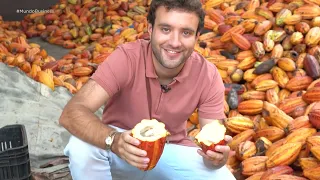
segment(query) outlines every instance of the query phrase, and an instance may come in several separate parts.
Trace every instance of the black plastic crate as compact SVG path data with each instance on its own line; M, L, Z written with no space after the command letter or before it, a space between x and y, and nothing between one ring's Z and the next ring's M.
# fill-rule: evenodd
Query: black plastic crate
M31 180L31 175L30 162L28 148L28 144L26 132L24 125L17 124L13 125L9 125L4 127L0 129L0 180Z

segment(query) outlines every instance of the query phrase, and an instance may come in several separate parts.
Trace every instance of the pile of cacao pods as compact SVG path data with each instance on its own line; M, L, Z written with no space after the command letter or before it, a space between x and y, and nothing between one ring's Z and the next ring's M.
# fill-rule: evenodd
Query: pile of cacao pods
M249 1L226 1L211 0L203 2L207 12L205 27L213 30L203 34L199 38L199 42L195 49L217 66L225 84L225 112L227 117L224 121L229 135L233 136L233 141L228 145L236 153L228 158L228 166L233 169L238 179L315 179L320 179L320 137L317 132L320 127L320 95L320 69L319 65L320 59L320 33L320 1L292 0L279 0L265 2L253 0ZM196 111L189 119L189 136L194 137L199 131L199 124Z
M55 12L45 14L41 12L33 14L27 15L21 23L23 29L28 37L40 36L45 40L53 44L62 45L63 47L72 49L80 45L87 45L93 42L97 42L102 45L109 48L114 48L118 45L127 42L133 41L139 38L148 38L146 13L151 0L132 1L128 2L127 0L121 1L107 0L60 0L61 3L54 5L51 10Z
M227 117L224 121L229 135L233 136L233 141L229 145L234 153L228 160L228 166L235 174L238 179L309 179L313 180L320 179L320 137L317 132L320 127L320 66L320 0L273 0L269 1L261 0L201 0L206 11L205 27L194 49L207 58L207 60L216 65L225 85L225 95L224 110ZM62 0L51 8L56 13L48 14L37 13L28 15L20 22L4 22L0 17L0 61L19 68L32 78L47 85L53 90L55 86L64 86L72 93L76 93L87 81L100 63L104 61L117 45L135 40L139 38L148 39L146 15L150 4L150 0ZM39 36L48 42L70 48L70 52L61 59L56 60L37 44L27 42L27 38ZM189 136L194 137L200 130L197 111L195 111L189 119L187 126Z
M46 13L40 12L26 15L21 22L9 22L1 26L2 29L11 30L22 30L25 34L24 38L29 38L39 36L50 43L59 45L72 50L61 59L56 60L50 56L50 58L41 58L38 54L34 60L27 57L19 59L24 62L30 64L31 70L25 69L26 73L32 73L31 77L47 85L52 89L56 86L63 86L69 89L70 93L76 93L89 78L101 62L104 61L117 45L127 42L133 41L139 38L148 39L146 14L150 1L124 1L86 0L60 0L60 2L52 7L50 11L55 13ZM15 46L19 46L21 58L23 53L28 54L28 45L16 43ZM7 60L1 60L5 63L14 66L21 66L22 63L16 64ZM47 73L41 73L41 79L38 74L41 70ZM8 24L18 24L13 27ZM8 56L13 57L11 51Z

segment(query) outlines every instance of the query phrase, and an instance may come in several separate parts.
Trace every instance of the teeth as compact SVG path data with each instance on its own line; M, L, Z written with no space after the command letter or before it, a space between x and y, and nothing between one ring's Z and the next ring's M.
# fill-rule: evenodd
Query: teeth
M167 52L175 54L176 52L177 54L177 52L169 50L167 50Z

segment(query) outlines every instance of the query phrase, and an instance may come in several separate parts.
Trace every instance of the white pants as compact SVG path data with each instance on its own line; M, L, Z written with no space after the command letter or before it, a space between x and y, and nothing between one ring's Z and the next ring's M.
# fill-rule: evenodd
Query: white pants
M226 166L216 170L209 169L204 165L202 156L197 153L197 147L190 147L172 144L166 144L162 156L154 169L144 172L126 162L113 153L99 148L85 142L73 136L72 136L64 151L65 155L69 157L70 162L69 166L73 180L131 180L206 180L210 179L219 180L235 180L235 178Z

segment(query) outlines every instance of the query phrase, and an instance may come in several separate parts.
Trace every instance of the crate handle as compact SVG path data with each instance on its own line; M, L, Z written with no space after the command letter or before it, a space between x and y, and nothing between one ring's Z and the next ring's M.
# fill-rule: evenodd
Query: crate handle
M12 144L10 140L8 145L7 146L7 142L1 142L1 147L0 148L1 152L7 150L9 148L10 150L12 148ZM10 147L8 147L8 146L9 146Z

